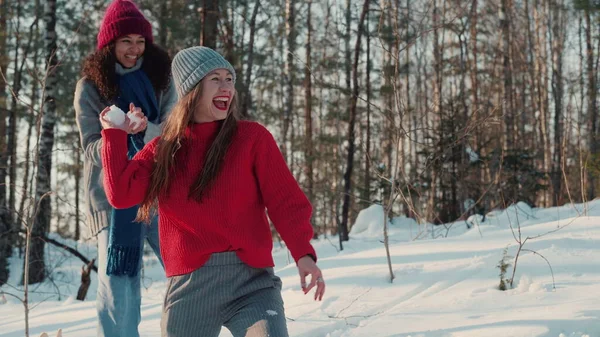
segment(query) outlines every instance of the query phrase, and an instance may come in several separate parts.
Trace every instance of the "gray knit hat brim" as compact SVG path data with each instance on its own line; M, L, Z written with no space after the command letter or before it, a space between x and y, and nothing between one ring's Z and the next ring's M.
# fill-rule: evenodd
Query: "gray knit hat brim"
M207 75L211 72L218 69L227 69L232 75L235 84L236 76L235 70L231 64L221 55L212 49L202 46L197 46L182 50L173 57L172 68L172 73L177 92L180 99L187 94Z

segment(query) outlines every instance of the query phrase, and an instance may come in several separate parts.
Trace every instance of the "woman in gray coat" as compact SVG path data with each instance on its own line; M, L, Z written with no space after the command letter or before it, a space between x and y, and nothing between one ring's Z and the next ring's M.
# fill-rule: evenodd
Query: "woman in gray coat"
M98 246L98 288L96 301L98 313L98 337L138 337L141 297L139 272L141 267L144 239L148 242L160 260L157 218L148 226L134 221L137 213L137 206L127 209L113 209L107 200L103 185L103 172L100 152L102 147L101 126L98 115L108 106L115 105L125 112L131 111L143 121L128 133L128 156L132 157L152 139L160 135L161 125L177 100L177 94L171 82L170 68L171 60L167 53L154 44L151 25L135 5L130 0L115 0L107 9L99 32L97 50L85 60L81 78L77 84L74 97L74 106L84 154L84 184L88 225L92 235L97 236Z

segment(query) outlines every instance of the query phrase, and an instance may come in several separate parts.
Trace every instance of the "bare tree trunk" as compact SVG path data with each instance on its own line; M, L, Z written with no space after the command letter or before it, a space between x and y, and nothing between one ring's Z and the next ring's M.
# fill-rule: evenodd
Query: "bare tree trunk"
M406 24L405 27L406 32L405 33L406 37L405 41L405 63L406 67L405 80L406 89L405 93L406 101L406 106L408 114L408 129L407 133L409 138L413 137L416 138L416 128L412 128L410 127L411 121L411 116L416 119L416 115L412 105L411 94L411 87L410 78L411 66L410 68L411 60L410 54L411 48L410 34L411 12L411 7L410 0L406 0L405 17ZM409 155L414 161L411 165L411 167L418 165L418 157L416 147L416 140L409 140ZM410 133L411 129L414 133L412 136Z
M392 217L392 210L395 199L398 197L397 190L397 183L398 179L399 169L401 169L398 165L400 161L398 157L402 154L400 152L402 147L397 143L403 139L399 136L401 131L396 133L395 138L394 138L397 142L395 146L395 164L392 170L392 174L390 178L391 182L390 195L389 193L387 204L384 202L385 207L384 210L383 237L384 246L386 253L386 257L388 264L388 269L390 277L390 283L393 283L395 276L393 270L390 251L389 246L389 241L388 226ZM367 2L370 0L364 0Z
M315 199L314 184L314 162L315 156L313 152L313 142L312 97L312 76L311 72L312 68L312 50L311 46L312 30L312 19L311 15L312 7L312 0L308 0L307 17L307 40L305 48L306 52L305 79L304 78L305 90L305 154L306 162L304 166L305 172L307 195L308 199L314 204ZM314 237L318 238L319 232L313 221L314 233Z
M420 164L419 155L418 127L419 123L418 119L419 119L417 108L411 104L410 68L411 58L410 54L411 48L410 34L411 20L411 7L410 0L406 0L406 41L405 62L407 66L406 79L406 97L409 114L409 126L411 123L411 116L412 118L412 125L409 130L412 130L412 138L410 141L412 158L411 169L409 177L410 182L408 186L409 197L411 204L406 215L411 218L417 218L416 209L419 203L417 194L411 189L412 182L416 181Z
M81 284L78 290L77 296L76 299L82 301L84 301L88 291L89 287L91 284L91 279L90 275L92 270L93 265L94 266L95 259L93 259L86 265L82 266L81 275Z
M167 49L167 41L168 31L167 22L169 14L168 7L168 0L163 0L160 4L160 9L158 17L158 23L159 27L158 32L158 42L161 47Z
M74 149L76 156L75 160L76 164L74 169L75 191L75 223L74 240L78 242L81 236L80 227L81 222L80 207L80 194L81 174L82 170L81 149L78 145L78 143L75 143Z
M50 201L54 202L54 210L57 210L52 214L51 212L51 218L49 222L52 226L52 219L54 219L55 227L54 232L58 233L62 233L67 234L69 226L68 221L69 217L64 215L63 212L60 212L59 202L59 198L55 198ZM60 159L55 152L53 155L52 163L57 167L61 167ZM52 229L51 225L47 231L48 233L53 232L53 227ZM67 220L63 221L63 218Z
M540 84L539 83L540 93L540 110L543 121L544 133L542 138L544 142L543 146L545 161L544 173L549 176L551 168L552 154L551 155L550 123L551 117L549 97L549 89L548 49L548 24L541 23L540 45L541 59L539 62L541 72L539 76ZM547 208L551 203L551 195L549 189L543 192L544 204ZM544 16L548 16L548 2L544 0L539 9Z
M301 170L302 171L301 167L299 170L297 163L298 158L295 154L297 145L296 136L297 128L293 126L299 125L298 118L298 112L296 109L292 109L292 114L290 117L290 125L289 132L290 130L289 141L290 145L288 151L289 156L289 160L288 164L294 176L298 181Z
M554 113L554 147L552 171L552 185L553 195L552 206L557 206L563 203L561 194L562 186L562 176L561 172L562 154L563 118L563 99L564 91L563 68L564 34L566 28L562 1L557 1L552 3L552 54L553 58L552 67L552 90L555 104Z
M56 0L46 0L44 18L46 25L45 35L46 63L46 72L44 96L43 115L41 124L40 143L38 147L38 167L36 181L36 204L39 204L39 209L36 213L32 233L34 237L45 236L50 227L50 222L52 213L50 196L46 194L51 193L51 179L52 159L54 140L54 129L56 121L56 104L55 100L56 92L56 67L58 63L56 56L57 44L56 27ZM45 241L36 239L31 243L28 284L35 284L45 280L45 268L44 253Z
M348 122L348 127L349 131L348 135L348 139L352 138L352 145L348 143L348 148L346 168L343 178L344 188L344 194L342 200L342 210L341 219L339 223L339 236L340 242L349 240L348 220L350 208L351 175L347 173L352 171L353 159L351 162L349 158L354 156L354 125L350 126L350 124L355 122L352 118L351 101L348 106L348 110L350 113L350 119ZM346 29L344 35L344 47L345 58L344 56L345 83L346 95L352 95L352 85L351 87L352 76L351 70L352 63L350 42L351 26L351 8L352 0L346 0L345 17L345 25Z
M371 155L371 83L370 74L372 65L371 64L370 37L371 33L369 27L369 13L367 13L365 34L366 36L366 68L365 72L366 80L365 84L366 86L366 119L365 156L365 169L363 194L362 198L364 202L370 204L371 200L371 162L373 159Z
M579 121L584 121L584 107L586 98L585 91L585 56L583 44L583 36L585 30L583 20L583 14L579 14L579 29L578 34L579 56L579 90L580 97L577 119ZM586 201L587 189L585 175L587 171L584 165L583 160L585 156L584 154L582 140L582 123L577 123L577 147L579 158L579 174L580 196L582 201Z
M540 111L542 116L545 120L544 126L546 130L544 133L544 156L547 158L544 172L549 178L552 165L552 146L550 134L550 123L551 119L550 102L550 94L548 89L550 86L550 72L548 69L548 60L550 55L548 49L548 25L542 23L542 27L540 36L541 38L540 45L542 46L541 50L540 71L541 69L540 80L540 101L542 102L540 105ZM546 18L549 16L548 1L543 0L540 10ZM543 192L545 206L548 207L551 203L551 192L549 189Z
M216 49L217 38L218 34L219 8L219 0L204 0L204 6L202 9L201 16L202 28L200 34L200 45L208 47L214 49Z
M511 60L511 54L510 23L511 19L509 16L511 7L510 0L501 0L501 13L500 22L503 39L503 54L504 84L503 91L504 97L502 106L505 122L505 135L504 148L510 150L514 149L515 145L514 118L513 94L512 73L510 64Z
M348 127L348 151L346 169L344 176L344 201L342 211L342 221L341 226L345 241L348 241L348 217L350 205L350 196L352 192L352 178L355 150L355 129L357 110L357 105L359 92L358 71L358 67L360 56L361 39L364 29L364 21L369 8L369 0L365 0L359 21L358 26L357 38L354 51L354 57L352 69L352 73L353 89L350 101L351 103Z
M470 28L470 33L471 53L472 55L470 71L471 85L471 115L474 120L478 120L484 108L479 101L479 89L478 62L479 53L477 36L479 31L478 31L477 27L479 15L478 8L478 0L472 0L470 16L471 21ZM475 132L475 144L476 144L481 156L486 156L487 152L485 146L483 146L484 133L481 128L478 127ZM481 168L477 171L478 180L481 184L485 182L485 167L481 164Z
M459 88L459 94L461 105L462 115L458 113L454 115L453 120L458 121L458 125L453 128L454 131L460 129L460 125L469 125L469 119L468 92L466 87L467 79L469 73L467 68L469 63L468 56L468 40L467 35L468 33L466 23L463 23L461 28L458 34L460 51L460 70L461 72ZM452 210L457 218L466 210L463 209L464 201L469 197L469 188L467 188L460 177L463 177L465 171L469 164L468 152L455 149L459 152L458 159L453 160L454 171L457 178L451 178L453 187L456 186L456 191L453 195L453 206ZM469 145L469 140L465 137L461 142L461 148L466 149ZM453 220L455 220L453 215Z
M19 164L17 160L17 149L16 142L18 138L17 127L18 122L17 115L18 104L21 88L22 76L26 62L29 58L29 54L31 46L38 37L38 13L39 3L36 1L36 7L35 18L29 29L28 39L21 58L21 63L19 66L19 55L18 51L21 46L21 40L18 36L16 39L13 80L11 108L8 130L8 147L10 163L9 170L9 201L8 205L10 217L10 221L13 229L13 234L10 239L15 243L20 241L18 233L20 228L20 224L15 215L17 211L16 206L17 174L17 168ZM17 17L21 18L21 2L19 1L17 9ZM30 165L27 162L26 166Z
M15 217L15 190L17 185L16 182L16 169L17 165L16 160L16 144L17 130L16 126L17 122L17 106L21 84L21 72L19 68L19 51L21 47L21 36L23 35L20 29L22 1L18 0L16 6L16 27L14 55L14 70L13 77L11 106L8 124L8 135L7 145L10 163L9 168L9 195L7 207L9 212L9 221L14 225ZM12 236L13 241L17 236L15 232ZM27 55L25 53L22 58L25 59Z
M592 31L591 10L589 7L585 9L585 19L586 25L585 29L586 41L587 66L588 86L588 115L587 113L588 129L589 155L593 157L598 153L597 124L597 97L596 78L594 62L594 54L592 40ZM589 170L586 170L587 190L587 200L592 200L595 196L595 180L594 173Z
M249 110L252 104L252 98L250 89L252 77L252 72L254 57L254 43L256 31L256 19L258 11L260 4L260 0L257 0L254 5L253 11L249 25L250 27L248 51L247 52L247 64L246 77L244 85L245 89L245 95L242 104L241 112L242 116L249 117Z
M221 38L225 44L224 48L225 54L226 59L231 63L238 74L243 78L243 70L241 66L240 60L237 56L235 49L234 36L235 29L234 14L234 8L227 8L220 14L220 23L225 29L225 36Z
M433 45L434 67L433 100L433 106L434 114L439 120L440 129L442 125L441 121L443 117L441 108L442 100L442 63L443 59L439 39L439 15L438 0L433 0L433 30L434 40ZM426 219L432 221L435 213L435 204L437 191L438 175L438 163L442 158L433 158L433 162L431 166L431 171L429 191L427 207ZM439 154L443 153L443 149L441 149ZM438 136L442 135L441 129ZM438 146L443 146L441 141Z
M327 214L324 225L327 233L327 225L330 225L333 231L337 228L339 222L336 209L337 209L337 200L336 195L333 191L337 190L338 186L339 174L333 180L332 192L327 193L323 198L324 210ZM325 113L324 102L320 99L319 106L319 139L323 139L328 125L327 121L324 117ZM325 36L328 36L331 22L331 5L328 0L325 1L326 11L324 29ZM329 149L332 149L332 153L331 157L336 164L337 168L338 159L335 153L335 145L327 148L324 142L319 142L319 154L329 153ZM321 163L324 168L324 177L332 176L329 171L333 171L331 161L327 160L323 160L318 162ZM322 52L322 63L328 59L328 48L324 48ZM320 69L319 76L319 82L323 83L325 75L326 69ZM324 87L319 85L319 97L323 97ZM340 240L340 248L343 249L342 243ZM319 182L323 184L324 180Z
M350 40L351 32L351 6L352 0L346 0L346 4L345 19L346 30L344 35L345 51L345 61L344 65L345 69L345 80L347 95L351 95L352 88L351 84L352 76L352 71L351 67L352 63L351 52Z
M294 84L295 78L294 59L294 55L296 47L295 11L295 0L286 0L286 33L288 48L287 53L285 56L286 61L285 65L286 81L285 85L286 91L286 105L284 110L282 135L283 139L282 144L282 152L287 161L289 160L288 156L290 151L288 144L288 134L292 117L294 105Z
M2 77L0 77L0 286L4 285L7 281L9 276L8 257L12 255L12 246L8 234L11 228L7 206L6 193L6 176L7 158L6 135L6 115L7 110L6 83ZM7 24L8 7L7 0L0 0L0 70L3 76L6 77L9 60L7 56Z
M426 137L427 131L423 129L428 125L428 117L429 112L427 100L427 86L423 80L424 75L422 69L422 67L424 52L418 52L417 46L415 47L417 59L417 63L415 67L416 73L415 84L417 92L416 97L414 124L415 131L414 134L415 140L414 138L415 143L423 144L423 147L427 147L427 139ZM422 195L415 193L411 193L415 201L413 203L417 211L414 218L420 222L422 218L423 209L421 199ZM417 162L415 164L415 170L412 178L414 181L418 181L418 173L420 168ZM417 115L421 116L420 119L420 123L417 119ZM420 132L416 131L420 128ZM419 158L418 154L415 158ZM416 28L418 31L419 27Z
M538 70L537 49L537 43L534 43L533 34L531 28L531 18L529 6L529 0L525 0L525 9L527 21L528 54L529 60L528 69L530 92L531 90L533 96L530 100L532 107L532 111L539 111L538 105L538 87L536 78L536 74ZM533 148L535 147L535 132L533 132L534 135L528 147Z
M15 228L20 229L23 223L26 223L29 218L29 214L25 214L25 201L33 195L28 192L30 175L30 170L33 165L30 161L31 157L31 140L36 119L35 108L39 105L38 96L39 75L37 70L34 70L33 75L34 79L31 83L31 103L28 115L26 119L28 124L27 130L23 178L21 192L21 198L18 210L19 219L15 222ZM34 46L33 64L35 69L38 69L39 57L39 48ZM39 41L40 32L39 25L39 20L35 20L35 33L33 41ZM40 9L41 7L40 0L35 0L35 7L36 17L40 15ZM23 240L18 240L19 252L22 251Z
M549 173L550 162L551 160L549 134L549 116L547 94L547 65L546 67L547 56L546 41L547 29L546 25L542 22L542 16L544 12L544 6L539 4L538 0L536 0L534 6L534 18L536 38L535 52L536 58L535 66L537 81L536 92L537 90L537 103L540 113L539 130L542 142L543 160L542 172ZM542 205L546 207L549 203L547 192L542 192Z
M405 121L404 117L409 105L403 106L401 102L401 98L400 69L401 65L400 64L401 56L400 45L402 40L399 36L395 36L392 51L394 66L394 71L392 79L393 93L393 106L396 107L394 115L398 116L398 125L394 125L394 129L398 129L403 131L398 134L397 130L394 130L394 134L398 135L401 138L395 142L395 147L399 146L400 148L394 150L394 157L398 158L399 162L394 164L399 166L403 175L406 166L405 162L407 157L405 147L406 136ZM396 32L395 35L399 35L401 31L399 26L400 20L400 0L396 0L394 4L394 9L393 26L392 30ZM397 179L401 179L401 176L397 174ZM405 47L409 50L409 44ZM408 68L406 69L408 77ZM406 67L409 65L407 62Z
M245 53L245 44L246 28L246 24L242 23L241 26L241 34L239 34L240 38L239 49L240 53ZM244 18L244 22L247 22L248 13L249 5L249 1L247 2L242 3L243 7L242 17ZM243 64L243 57L240 57L240 59ZM243 71L243 66L242 68L242 73Z
M26 145L25 154L25 164L24 170L21 190L22 194L18 213L19 218L16 224L20 226L28 216L25 209L25 201L29 198L30 194L28 192L29 185L28 185L30 174L30 167L32 164L30 161L31 141L30 139L32 136L35 123L35 114L34 110L36 106L32 103L32 107L30 110L30 114L27 119L29 124L28 124ZM32 92L37 89L37 81L32 81ZM36 95L32 93L32 101L35 103ZM20 249L23 246L19 246Z
M384 105L389 108L384 110L384 127L383 152L382 156L385 167L384 176L389 178L392 174L393 158L393 146L395 146L393 138L395 134L396 116L393 112L394 100L393 90L394 84L393 74L389 73L391 69L395 69L394 54L395 43L393 38L390 35L387 39L387 43L388 52L383 52L383 66L384 86L387 90L383 97ZM391 4L387 0L383 2L385 6L381 16L382 17L380 25L384 22L384 18L387 20L388 29L392 29L394 24L392 15L389 14ZM352 60L349 57L346 61L349 69ZM351 74L348 69L348 79ZM385 190L383 194L388 194ZM350 86L348 90L350 91ZM349 79L348 84L349 87Z

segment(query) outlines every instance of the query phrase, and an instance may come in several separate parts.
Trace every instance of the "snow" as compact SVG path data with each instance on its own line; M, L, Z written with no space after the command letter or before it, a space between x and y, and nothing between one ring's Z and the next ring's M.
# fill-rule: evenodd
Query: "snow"
M479 156L470 146L466 146L465 150L469 157L469 159L471 163L479 161L480 157Z
M520 223L522 226L526 225L529 221L535 217L535 215L533 211L529 205L523 202L520 202L515 205L511 205L504 210L498 211L493 211L487 214L487 221L490 221L492 225L497 226L502 226Z
M357 217L355 223L351 229L349 235L354 238L378 237L382 235L383 231L384 215L384 210L382 206L375 204L366 209L362 210Z
M475 225L468 229L465 221L435 227L402 217L392 219L389 225L392 266L395 278L391 284L382 236L383 210L380 206L371 206L360 213L343 250L338 252L337 238L327 237L314 242L328 289L322 302L316 302L301 291L295 263L290 263L288 252L277 245L273 252L276 263L276 273L282 278L285 309L290 336L301 337L367 337L386 336L419 337L496 337L500 336L529 337L600 337L600 267L600 200L583 205L569 205L546 209L532 208L522 203L488 213L485 217L476 214L469 219ZM86 302L75 301L82 262L49 245L47 252L49 265L54 266L53 281L33 288L30 327L32 337L46 331L52 337L60 327L64 336L95 336L95 302L96 281L94 275ZM160 318L166 280L154 257L146 257L144 265L141 336L160 336ZM536 251L551 263L554 279L546 261L541 257L526 251L521 252L513 287L505 291L498 291L499 275L498 264L506 247L512 264L518 248L511 227L518 233L519 224L523 238L530 237L523 248ZM0 297L0 337L22 337L24 326L23 305L11 296L6 296L4 300ZM10 285L1 290L19 296L17 272L23 262L16 256L12 260ZM63 241L90 257L95 257L94 243ZM220 337L231 336L224 328ZM512 275L512 265L505 277Z

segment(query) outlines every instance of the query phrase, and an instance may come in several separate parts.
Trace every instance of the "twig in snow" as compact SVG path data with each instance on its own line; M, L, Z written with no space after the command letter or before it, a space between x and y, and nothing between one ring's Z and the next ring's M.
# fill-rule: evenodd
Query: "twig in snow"
M334 316L328 315L328 317L333 318L341 318L339 315L343 312L349 308L359 299L366 294L372 290L372 288L370 288L365 291L365 292L358 296L347 306L341 310L335 315Z
M541 257L542 258L546 261L548 265L552 276L553 286L553 290L556 290L555 284L555 280L553 270L549 260L542 255L535 251L527 249L522 249L522 251L525 251L530 252Z

